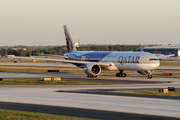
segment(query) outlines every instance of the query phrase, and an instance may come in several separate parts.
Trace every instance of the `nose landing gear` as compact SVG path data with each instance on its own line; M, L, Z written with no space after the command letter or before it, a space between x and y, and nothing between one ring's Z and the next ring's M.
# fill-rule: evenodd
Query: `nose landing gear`
M152 75L148 75L148 79L152 79Z
M152 79L152 73L149 69L149 71L147 71L148 75L148 79Z

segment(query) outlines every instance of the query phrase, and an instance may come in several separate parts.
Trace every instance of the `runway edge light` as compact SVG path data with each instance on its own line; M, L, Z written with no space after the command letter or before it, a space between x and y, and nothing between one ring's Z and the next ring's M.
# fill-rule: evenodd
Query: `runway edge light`
M44 81L61 81L61 78L60 77L57 77L53 78L44 78Z
M44 81L51 81L51 78L44 78Z
M52 81L60 81L62 79L60 78L52 78Z

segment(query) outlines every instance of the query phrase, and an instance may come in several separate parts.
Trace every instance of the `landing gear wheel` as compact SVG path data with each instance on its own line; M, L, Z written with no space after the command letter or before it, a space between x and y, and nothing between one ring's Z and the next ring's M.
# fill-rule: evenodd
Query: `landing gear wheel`
M120 74L118 73L116 73L116 77L120 77Z
M116 73L116 77L122 77L122 73Z
M122 73L122 77L126 77L126 73Z
M87 75L87 77L97 77L97 75L93 76L94 75Z
M116 77L126 77L126 73L116 73Z
M91 75L87 75L87 77L93 77Z

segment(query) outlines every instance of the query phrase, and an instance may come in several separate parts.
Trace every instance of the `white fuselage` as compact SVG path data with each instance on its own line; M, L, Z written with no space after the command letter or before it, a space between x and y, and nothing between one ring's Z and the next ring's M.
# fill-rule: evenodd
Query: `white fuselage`
M103 68L105 69L114 70L127 70L144 71L153 70L157 68L159 65L159 61L155 55L145 52L108 52L110 51L106 52L98 51L94 52L88 51L77 51L79 52L69 53L65 55L71 58L71 59L85 61L97 62L111 63L111 66L107 68Z

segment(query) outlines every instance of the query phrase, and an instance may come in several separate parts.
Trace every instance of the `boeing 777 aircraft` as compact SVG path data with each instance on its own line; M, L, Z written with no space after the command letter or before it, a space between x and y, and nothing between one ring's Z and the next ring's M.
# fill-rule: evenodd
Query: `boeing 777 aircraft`
M23 57L14 57L16 58L37 59L53 61L59 61L67 63L70 63L84 69L84 71L87 75L87 77L97 77L101 72L101 70L119 70L119 73L116 73L116 77L126 77L126 73L122 72L125 70L129 70L136 71L141 74L147 74L149 79L153 78L152 77L152 71L158 67L159 65L159 61L155 55L145 52L128 52L108 51L77 51L66 25L64 25L64 30L68 53L63 56L60 56L65 58L64 60L54 59L41 58Z

